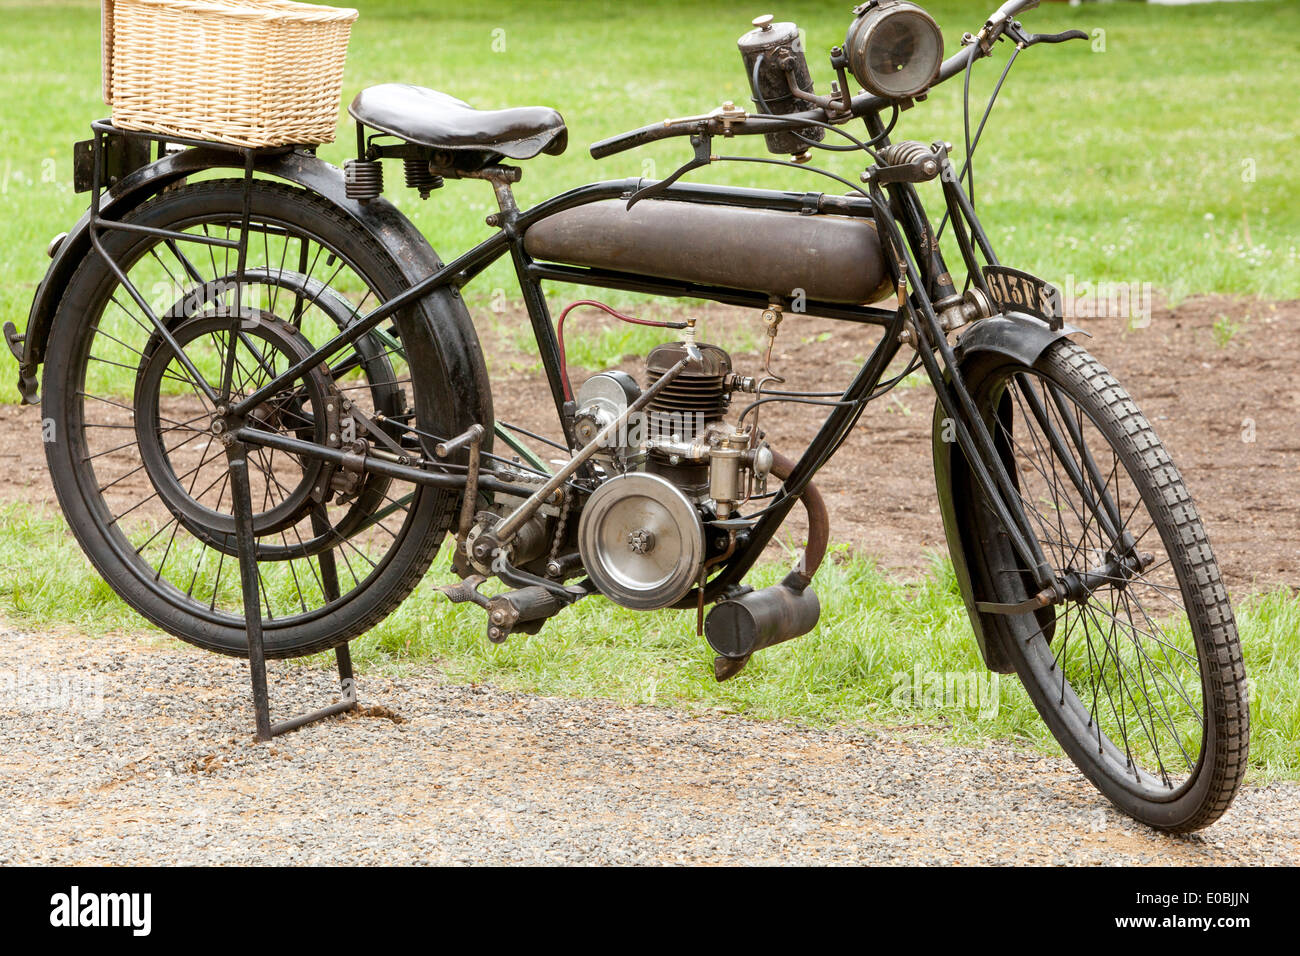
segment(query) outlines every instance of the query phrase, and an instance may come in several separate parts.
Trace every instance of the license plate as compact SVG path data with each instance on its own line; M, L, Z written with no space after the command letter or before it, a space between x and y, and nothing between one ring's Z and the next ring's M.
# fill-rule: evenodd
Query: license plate
M983 269L985 282L994 301L1001 311L1025 313L1045 321L1055 330L1061 328L1063 323L1062 297L1059 289L1034 275L1004 266L985 265Z

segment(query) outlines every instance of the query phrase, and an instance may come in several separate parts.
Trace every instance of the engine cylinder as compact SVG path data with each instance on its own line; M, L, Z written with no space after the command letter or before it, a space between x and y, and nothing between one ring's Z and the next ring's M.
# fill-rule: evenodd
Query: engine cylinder
M729 405L727 380L732 370L731 358L726 351L715 345L699 344L702 361L693 361L647 405L649 437L672 438L688 441L704 431L712 423L724 419ZM647 385L656 381L687 355L686 343L671 343L655 347L646 358Z

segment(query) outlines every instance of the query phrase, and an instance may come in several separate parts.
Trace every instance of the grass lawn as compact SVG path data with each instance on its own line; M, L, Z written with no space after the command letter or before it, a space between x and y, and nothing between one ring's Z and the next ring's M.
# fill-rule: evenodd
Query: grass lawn
M1281 1L1168 8L1129 3L1044 6L1025 15L1027 29L1104 31L1092 42L1033 48L1018 60L985 135L977 161L977 197L1002 259L1058 280L1148 282L1173 296L1216 291L1300 297L1300 207L1293 156L1300 142L1292 95L1300 82L1300 3ZM517 195L526 204L593 179L665 175L685 158L683 141L665 143L595 163L584 146L605 136L662 118L705 111L725 99L748 102L736 41L760 8L706 0L690 3L656 0L630 5L598 0L458 4L386 0L357 0L361 15L352 37L343 101L366 85L399 80L442 89L484 108L536 102L560 108L571 126L571 147L565 155L531 160ZM0 106L0 315L23 327L32 291L45 269L44 244L81 214L86 199L71 192L71 146L106 109L100 98L98 3L0 2L6 26L0 37L0 81L8 92ZM481 218L496 207L484 183L452 183L425 203L403 188L393 168L388 195L407 210L445 256L469 247L489 234ZM788 0L771 11L806 28L810 61L824 91L830 78L824 52L842 39L850 17L847 2ZM960 81L941 87L899 123L902 137L961 142ZM696 172L695 180L806 189L839 189L821 178L744 163ZM977 28L995 0L927 3L943 28L949 54L964 30ZM470 287L481 302L499 288L514 296L507 269L500 264ZM975 73L972 102L980 109L1001 67L984 60ZM827 168L850 179L862 168L850 155L821 154ZM339 142L321 152L333 162L348 158L352 136L342 124ZM727 145L737 153L766 156L760 141L742 140ZM4 373L0 398L16 401L16 391Z
M1043 33L1081 27L1094 41L1030 50L1019 59L985 134L976 169L977 200L1002 260L1057 280L1147 282L1174 298L1203 291L1300 297L1300 205L1297 201L1295 90L1300 84L1300 3L1278 2L1169 8L1129 4L1050 5L1025 15L1026 28ZM891 582L864 559L828 563L818 577L825 616L815 634L760 654L732 683L716 685L689 613L632 614L595 598L550 621L541 635L491 647L483 636L482 613L436 600L426 586L356 646L362 664L386 669L435 660L449 678L548 693L705 707L814 722L871 721L926 724L962 740L1001 736L1049 746L1046 731L1016 680L1000 681L995 715L977 702L931 704L909 691L912 672L966 674L987 682L946 562L916 583ZM484 108L539 102L562 110L572 130L569 153L529 161L517 193L522 206L593 179L667 175L685 156L679 140L594 163L585 152L589 142L662 118L706 111L726 99L748 101L735 40L767 6L651 0L636 4L574 0L458 4L362 0L345 80L344 102L365 85L401 80L442 89ZM32 292L44 271L46 240L71 225L86 205L71 189L71 146L106 109L99 97L98 3L0 2L0 81L8 92L0 103L0 317L24 325ZM87 565L59 519L14 507L0 513L0 614L25 627L73 626L84 632L144 627ZM1300 704L1294 682L1300 663L1300 603L1279 594L1252 598L1241 609L1242 637L1254 686L1252 765L1255 779L1300 776ZM485 184L451 183L425 203L403 188L394 167L388 192L447 258L488 235L482 217L496 208ZM849 2L788 0L770 11L806 27L814 72L826 90L825 50L844 38ZM961 140L961 88L958 80L903 117L898 136ZM739 164L696 173L694 180L803 189L836 189L800 173ZM977 28L996 1L927 3L940 22L951 54L962 31ZM516 295L500 263L470 288L480 308L500 290ZM973 107L980 111L1001 64L985 61L974 75ZM0 359L0 401L17 401L13 362ZM824 166L853 180L862 167L847 156L826 153ZM341 125L340 142L320 152L336 164L349 156L350 128ZM593 365L626 352L626 342L590 345ZM727 150L762 157L762 141L738 141ZM769 564L752 576L755 585L775 580L785 569Z
M484 636L485 617L478 607L451 604L431 591L450 555L445 549L429 579L391 617L351 645L360 669L399 673L432 663L452 682L478 683L557 696L606 698L628 703L672 705L823 725L857 722L915 726L951 740L1008 739L1056 752L1056 745L1015 676L993 676L983 668L949 563L936 557L929 575L905 584L884 575L867 559L833 552L816 576L823 617L814 633L757 654L739 676L721 685L712 678L712 652L694 632L694 611L639 613L625 610L598 596L580 602L548 622L538 636L513 635L505 645L491 645ZM67 629L78 635L149 629L88 566L60 518L11 507L1 511L0 564L7 572L0 587L0 615L19 627ZM1300 671L1300 602L1283 591L1250 599L1236 609L1252 692L1251 774L1254 781L1300 778L1300 700L1294 676ZM757 587L776 583L787 569L770 561L746 579ZM306 666L333 667L331 653L306 659ZM273 662L272 667L304 666L300 663Z

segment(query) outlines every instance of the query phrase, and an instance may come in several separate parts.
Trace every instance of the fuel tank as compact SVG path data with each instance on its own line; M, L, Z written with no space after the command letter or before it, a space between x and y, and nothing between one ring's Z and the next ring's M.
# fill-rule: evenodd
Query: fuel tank
M803 294L809 300L837 303L867 304L881 299L893 291L874 221L867 218L794 212L648 198L627 209L624 200L599 201L560 212L528 228L524 248L533 259L764 293L783 299Z

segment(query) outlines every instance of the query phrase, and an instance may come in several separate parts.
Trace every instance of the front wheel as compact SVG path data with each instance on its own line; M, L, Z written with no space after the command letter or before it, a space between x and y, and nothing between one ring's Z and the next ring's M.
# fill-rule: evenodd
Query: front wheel
M1069 597L1057 605L1022 615L984 615L987 635L1000 643L1049 729L1085 775L1124 812L1156 828L1184 832L1206 827L1228 809L1248 765L1249 712L1244 665L1234 618L1201 519L1174 464L1135 403L1105 368L1077 344L1063 340L1051 345L1031 367L1000 356L977 356L966 371L967 384L1012 478L1043 550ZM1003 528L965 468L954 468L954 501L965 502L965 555L977 601L1018 604L1032 594L1032 581L1013 553Z

